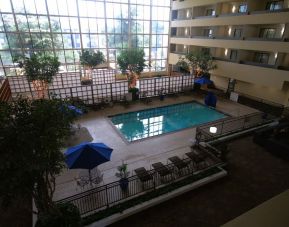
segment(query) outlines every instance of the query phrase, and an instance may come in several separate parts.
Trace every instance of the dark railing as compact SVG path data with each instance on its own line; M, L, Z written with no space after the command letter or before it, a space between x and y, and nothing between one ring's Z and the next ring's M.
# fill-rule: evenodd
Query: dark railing
M254 127L267 123L272 122L273 118L264 113L260 112L256 113L254 113L238 117L224 119L210 123L207 124L203 126L197 127L196 132L196 139L199 141L209 141L214 139L220 137L233 133L248 129ZM216 127L217 129L216 133L211 133L210 130L211 127Z
M172 183L186 178L193 175L217 166L220 166L224 164L219 159L209 152L207 152L205 148L200 147L199 151L206 155L205 165L196 166L189 158L181 160L189 165L186 168L179 170L171 163L164 166L172 172L165 176L160 176L154 169L147 172L152 176L152 179L145 182L141 182L139 178L135 175L128 178L128 187L125 191L120 188L120 182L116 181L78 194L55 202L60 203L64 203L68 202L72 203L78 207L81 215L84 217L103 209L110 207L114 205L125 201L134 197L139 196L145 193L165 186Z
M166 76L150 78L145 78L140 80L139 83L139 88L140 98L144 98L148 97L159 96L163 94L172 94L190 91L192 90L194 83L194 76L192 75L186 74L182 74L182 76Z
M48 98L53 97L64 99L81 99L85 104L92 105L103 103L122 101L126 100L126 95L128 92L129 85L127 80L121 81L116 81L112 82L107 80L105 81L96 81L96 77L94 74L92 85L80 85L80 76L74 76L69 77L69 83L65 82L67 78L61 76L56 78L60 80L55 79L48 89ZM193 76L191 75L183 74L179 76L165 76L149 78L143 78L139 80L140 84L139 90L140 98L143 98L162 95L159 93L166 94L185 92L193 88ZM37 92L25 76L14 76L8 78L12 93L12 97L16 97L20 95L26 96L33 99L39 98ZM111 74L112 70L100 70L101 74L108 73L113 79L115 74Z
M4 79L4 82L0 84L0 101L2 101L6 102L10 100L11 98L11 92L9 84L8 79Z

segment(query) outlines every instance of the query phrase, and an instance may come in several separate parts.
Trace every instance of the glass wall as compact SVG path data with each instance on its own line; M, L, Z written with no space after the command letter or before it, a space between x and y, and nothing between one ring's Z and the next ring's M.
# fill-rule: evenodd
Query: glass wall
M58 56L62 64L61 71L79 71L79 52L83 49L93 49L102 51L106 57L109 64L112 68L116 66L116 59L121 49L132 47L139 47L144 49L148 67L146 70L155 71L161 71L166 69L167 57L169 22L170 0L114 0L0 0L0 75L15 75L16 71L12 59L20 55L29 56L32 52L43 51L51 52Z

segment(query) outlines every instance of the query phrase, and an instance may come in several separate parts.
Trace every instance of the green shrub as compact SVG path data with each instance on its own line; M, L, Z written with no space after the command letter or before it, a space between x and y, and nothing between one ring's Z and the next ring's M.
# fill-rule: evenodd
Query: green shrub
M42 214L38 216L38 219L36 224L35 227L78 227L82 226L81 223L81 217L78 208L74 205L70 203L63 203L61 204L57 204L55 208L50 213L46 214Z

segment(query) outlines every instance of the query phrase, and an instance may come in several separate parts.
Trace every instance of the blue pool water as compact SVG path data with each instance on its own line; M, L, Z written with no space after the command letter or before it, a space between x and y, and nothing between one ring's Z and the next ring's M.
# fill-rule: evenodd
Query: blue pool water
M172 132L191 127L208 122L217 120L228 116L219 112L215 110L195 102L187 102L189 103L184 103L149 109L110 116L110 119L114 125L129 142L135 141L141 139Z

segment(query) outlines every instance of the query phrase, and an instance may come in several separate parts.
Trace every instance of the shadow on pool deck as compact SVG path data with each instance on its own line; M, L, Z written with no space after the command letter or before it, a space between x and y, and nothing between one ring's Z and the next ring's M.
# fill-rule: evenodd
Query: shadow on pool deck
M112 226L155 226L159 227L164 226L183 226L210 227L219 226L236 217L289 188L289 162L274 156L252 141L252 136L248 136L234 141L228 142L230 151L228 155L228 171L229 175L225 178L185 194L154 207L113 224Z

